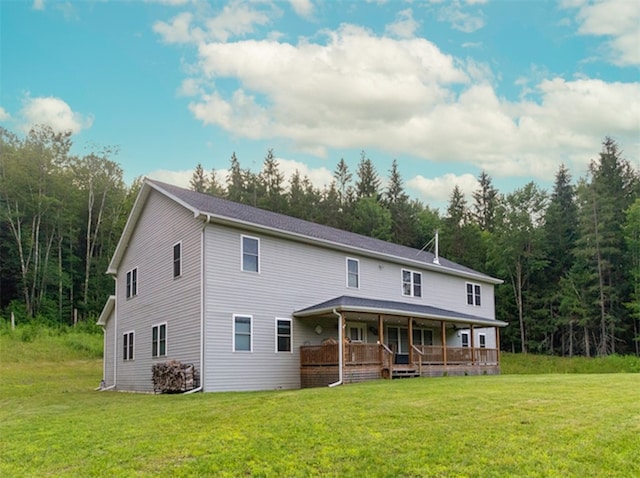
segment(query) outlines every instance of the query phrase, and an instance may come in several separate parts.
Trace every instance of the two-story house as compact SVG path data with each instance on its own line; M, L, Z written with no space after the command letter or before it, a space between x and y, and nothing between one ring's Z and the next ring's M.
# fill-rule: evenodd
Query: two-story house
M200 376L200 389L207 391L229 391L295 388L343 383L387 377L499 373L499 328L508 324L495 320L494 286L502 281L426 252L278 214L152 180L144 181L107 271L115 280L115 294L108 300L98 321L104 328L104 387L120 390L152 391L151 370L154 363L171 360L194 364Z

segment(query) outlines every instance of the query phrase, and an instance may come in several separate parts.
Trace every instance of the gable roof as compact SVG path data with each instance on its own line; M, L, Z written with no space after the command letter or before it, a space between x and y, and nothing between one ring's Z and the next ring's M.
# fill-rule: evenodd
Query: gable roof
M300 318L331 314L333 310L345 312L353 312L408 316L415 318L441 320L458 323L493 327L498 326L503 327L509 324L502 321L480 317L465 313L461 313L426 305L385 300L380 300L349 296L341 296L294 312L294 316Z
M116 299L115 295L110 295L106 303L105 304L97 322L97 325L105 326L110 318L114 310L115 306Z
M114 274L123 255L145 201L152 190L159 192L191 211L195 217L207 222L223 224L252 230L341 250L351 253L380 258L410 267L417 267L488 283L501 284L502 280L494 278L441 257L434 263L435 256L431 252L423 251L304 220L242 204L146 178L130 215L107 272Z

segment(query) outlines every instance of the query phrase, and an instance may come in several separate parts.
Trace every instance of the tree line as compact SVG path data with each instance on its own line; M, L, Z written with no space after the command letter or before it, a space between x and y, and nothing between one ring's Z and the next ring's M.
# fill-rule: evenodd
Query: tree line
M457 186L453 188L446 211L441 212L407 195L396 159L392 161L385 183L364 150L353 173L343 158L336 165L331 184L320 188L296 171L287 182L272 149L268 151L258 173L242 167L234 152L225 178L198 163L189 182L192 190L420 249L429 244L436 230L440 231L440 254L449 259L506 281L496 288L496 318L511 323L502 334L502 348L515 351L588 356L640 352L640 175L623 156L615 141L605 137L599 156L591 161L587 175L574 181L566 167L558 168L553 188L549 193L533 182L504 195L493 186L492 178L482 171L470 203ZM113 281L104 274L141 183L140 177L127 188L121 167L111 159L115 152L109 148L80 157L70 154L71 137L39 126L22 138L0 128L0 312L5 318L11 310L24 317L43 317L52 322L71 322L75 309L81 318L96 318L113 288Z

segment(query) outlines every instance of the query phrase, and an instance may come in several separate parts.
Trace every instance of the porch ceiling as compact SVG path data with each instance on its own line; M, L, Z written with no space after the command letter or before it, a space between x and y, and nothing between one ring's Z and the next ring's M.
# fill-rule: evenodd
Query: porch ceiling
M294 316L300 318L324 316L331 314L334 310L338 312L355 312L373 314L379 314L438 320L453 323L494 327L506 327L508 323L501 321L489 319L430 306L412 303L382 300L348 296L341 296L300 310L293 312Z

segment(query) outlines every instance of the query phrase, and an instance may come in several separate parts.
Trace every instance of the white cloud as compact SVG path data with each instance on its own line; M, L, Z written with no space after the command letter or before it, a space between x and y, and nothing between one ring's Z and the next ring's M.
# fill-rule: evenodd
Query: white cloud
M485 24L484 15L481 11L473 12L466 11L458 0L456 0L446 4L439 9L438 16L439 21L450 23L452 28L467 33L471 33L483 28ZM483 2L468 2L468 4L481 3Z
M300 16L306 18L312 18L314 11L314 6L311 0L289 0L289 2L296 13Z
M306 164L298 161L278 158L279 167L280 171L284 174L287 187L291 178L297 170L301 177L308 177L312 184L319 189L329 187L333 180L333 173L325 167L315 168L311 168Z
M193 169L189 170L172 171L168 170L158 170L150 172L146 177L178 186L186 188L189 188L189 183L194 171Z
M48 125L57 132L70 131L73 133L77 133L83 129L91 127L94 119L90 116L86 117L79 113L72 111L71 107L63 100L55 97L27 97L23 102L23 107L20 112L23 122L21 127L24 131L28 131L31 127L37 124L43 124Z
M419 26L419 24L413 17L412 9L406 9L398 12L395 22L387 25L385 29L386 33L399 38L412 38L415 34L415 32Z
M607 61L620 66L640 65L640 3L630 0L603 0L597 2L585 1L564 2L563 7L571 9L578 8L577 19L580 24L577 32L583 35L602 36L610 38L605 43L606 50L603 58Z
M32 9L35 10L41 11L45 9L45 1L43 0L34 0L33 4L32 5Z
M443 204L449 201L453 189L457 185L462 192L469 203L472 201L472 193L478 188L479 184L476 178L470 174L465 174L458 176L450 174L434 178L425 178L421 174L407 181L407 186L417 192L423 200L429 203L437 202Z
M0 107L0 121L8 121L11 117L11 115L2 107Z

